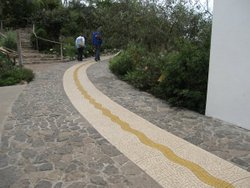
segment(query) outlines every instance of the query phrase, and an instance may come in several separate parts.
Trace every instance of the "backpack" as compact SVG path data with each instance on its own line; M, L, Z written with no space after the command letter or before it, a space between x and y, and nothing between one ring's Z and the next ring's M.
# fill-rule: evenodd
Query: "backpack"
M101 45L102 43L101 35L100 32L93 32L92 35L92 41L93 45L97 46L95 45Z

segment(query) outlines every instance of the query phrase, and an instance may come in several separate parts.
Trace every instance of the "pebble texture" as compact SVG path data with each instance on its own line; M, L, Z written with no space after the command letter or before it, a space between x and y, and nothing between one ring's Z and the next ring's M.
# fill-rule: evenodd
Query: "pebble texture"
M26 188L30 187L41 188L99 188L103 187L116 188L136 187L139 188L156 188L160 187L155 181L122 154L98 133L72 106L63 89L62 80L65 70L75 63L66 63L68 64L38 65L28 65L36 72L36 79L28 85L15 102L13 106L12 111L5 124L1 142L0 163L0 188ZM128 173L132 168L134 173Z
M215 119L187 110L170 107L165 101L158 99L147 93L139 91L126 83L120 80L109 71L107 62L102 62L93 65L87 69L87 73L89 78L97 88L114 101L133 112L159 127L208 151L250 172L250 131L229 123Z

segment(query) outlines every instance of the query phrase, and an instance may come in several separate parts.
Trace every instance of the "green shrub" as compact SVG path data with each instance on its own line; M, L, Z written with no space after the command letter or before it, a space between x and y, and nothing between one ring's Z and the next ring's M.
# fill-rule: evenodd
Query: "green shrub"
M155 53L144 52L143 48L138 48L134 45L129 47L128 49L124 51L118 56L111 60L109 66L112 72L139 89L148 91L156 96L164 99L174 106L184 107L204 114L205 107L207 87L208 66L209 60L209 45L210 43L209 36L196 43L194 42L186 41L178 42L179 49L168 54L162 54L158 55ZM159 80L160 76L162 80Z
M140 46L141 45L129 44L126 50L122 52L117 56L111 60L109 66L110 70L118 76L121 77L125 76L128 72L132 71L136 66L138 64L139 64L144 57L145 55L145 49Z
M128 81L130 83L135 87L142 90L146 90L149 91L158 84L158 80L160 76L161 72L161 63L160 58L159 58L153 54L147 54L147 57L142 58L140 62L137 63L136 68L130 71L124 76L124 80Z
M83 53L84 57L90 57L94 55L94 47L91 45L89 45L87 44L84 49Z
M21 81L25 81L29 82L33 80L34 76L33 72L31 70L23 68L17 67L10 69L0 74L0 86L4 86L13 85L20 83Z
M74 42L75 44L75 39L72 37L66 37L65 39L64 37L62 41L61 41L63 44L63 55L70 58L71 60L75 59L76 55L76 50L75 46Z
M133 60L131 56L125 51L124 52L120 52L122 53L112 59L110 62L109 67L111 71L115 74L120 77L124 76L125 74L132 70L132 62Z
M14 66L12 62L7 59L4 58L4 56L0 55L0 86L4 86L13 85L20 83L21 81L25 81L29 82L33 80L34 76L34 73L30 70L25 68Z
M75 59L76 55L76 49L74 45L68 44L64 44L63 49L63 55L70 58L71 60Z
M204 113L206 101L207 83L208 72L209 54L209 49L203 48L195 44L189 42L185 42L180 45L182 46L179 52L174 52L169 54L167 62L164 69L164 78L156 90L158 90L160 96L164 98L172 104L172 105L184 107L201 113Z
M2 46L15 50L17 49L16 37L16 33L12 31L10 31L6 33L6 38L1 38L0 42L0 46Z

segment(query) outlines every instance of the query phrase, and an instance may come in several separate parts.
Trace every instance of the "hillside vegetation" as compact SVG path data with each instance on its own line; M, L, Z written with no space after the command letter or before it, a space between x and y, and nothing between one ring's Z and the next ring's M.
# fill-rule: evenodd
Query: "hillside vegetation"
M164 99L173 105L188 108L204 114L205 106L210 44L211 22L211 15L205 11L201 10L201 7L190 4L188 0L181 1L177 0L158 1L144 0L96 0L74 1L65 1L63 5L61 0L33 0L31 1L15 0L1 2L1 12L6 27L23 27L32 23L36 24L36 32L42 37L64 42L64 53L68 56L75 56L74 40L78 35L83 34L87 40L87 47L85 50L85 56L90 56L94 53L91 44L91 33L101 26L104 43L102 49L104 51L122 50L121 54L110 62L110 70L120 78L130 83L138 89L147 91L159 97ZM45 43L43 47L45 51L47 49L56 48Z

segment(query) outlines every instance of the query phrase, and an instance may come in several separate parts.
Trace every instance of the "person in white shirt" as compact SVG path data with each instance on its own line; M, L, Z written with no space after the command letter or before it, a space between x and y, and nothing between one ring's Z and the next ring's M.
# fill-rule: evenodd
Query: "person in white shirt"
M83 52L85 45L85 38L82 36L80 36L76 38L75 43L77 50L78 56L77 57L78 61L82 61L83 59Z

